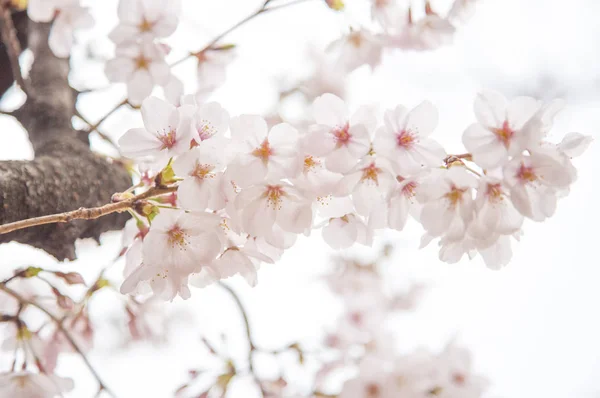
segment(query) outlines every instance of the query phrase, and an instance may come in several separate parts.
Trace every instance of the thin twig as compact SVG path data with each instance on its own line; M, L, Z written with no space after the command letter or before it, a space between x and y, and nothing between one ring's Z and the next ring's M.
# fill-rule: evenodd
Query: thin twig
M119 147L118 145L112 138L98 130L98 124L94 125L89 121L77 110L75 112L75 116L76 116L90 127L90 130L85 132L88 133L88 134L95 130L98 135L105 141L115 148L118 152L119 151Z
M266 0L260 9L249 15L238 22L215 37L206 45L200 50L196 52L189 54L173 63L170 67L173 67L183 62L189 58L198 54L200 54L210 49L211 48L227 35L245 24L260 15L268 12L303 2L307 1L309 0L297 0L293 1L283 4L267 7L272 0Z
M13 76L15 80L22 90L27 94L28 90L20 68L19 59L21 48L16 34L16 30L12 19L10 7L10 2L4 2L4 5L0 4L0 21L1 27L0 32L2 40L5 44L11 67Z
M124 99L116 105L103 116L102 116L100 120L94 124L91 124L86 121L89 125L90 127L88 131L87 129L87 133L90 133L96 131L102 123L103 123L113 114L123 106L127 104L128 104L128 100Z
M0 225L0 235L8 233L13 231L40 225L58 223L64 223L79 219L89 220L98 218L112 213L125 211L132 208L138 201L163 194L175 192L177 189L176 185L171 187L161 188L154 187L143 193L121 201L104 205L99 207L91 208L82 208L73 211L38 217L19 221L2 225Z
M218 285L228 292L233 299L242 315L244 323L246 336L249 343L248 360L249 371L255 380L261 391L263 396L265 396L266 392L260 380L256 374L253 362L253 357L254 353L258 351L258 349L254 342L253 336L248 317L247 312L241 300L235 291L231 287L224 283L219 281Z
M116 398L116 396L104 383L90 362L85 354L75 341L68 331L63 326L61 321L45 308L38 304L23 297L18 293L4 285L0 283L0 289L14 298L24 305L29 305L39 309L44 313L55 323L57 328L62 332L73 348L80 356L100 386L100 391L104 391L109 395Z

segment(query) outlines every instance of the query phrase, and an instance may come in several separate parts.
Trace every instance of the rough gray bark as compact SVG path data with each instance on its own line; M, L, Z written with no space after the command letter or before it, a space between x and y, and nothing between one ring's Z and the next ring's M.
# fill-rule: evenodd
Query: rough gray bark
M80 207L94 207L109 203L113 193L126 190L132 181L123 167L91 152L89 145L81 140L70 123L75 111L76 93L68 84L69 60L55 58L47 44L50 25L30 22L28 32L28 41L35 58L28 81L29 94L26 103L14 114L27 131L36 155L34 161L0 161L0 225L34 217L74 210ZM34 227L0 236L0 243L16 241L43 249L60 260L75 258L74 241L79 238L99 238L101 233L110 230L121 229L127 219L126 215L114 214L95 220Z

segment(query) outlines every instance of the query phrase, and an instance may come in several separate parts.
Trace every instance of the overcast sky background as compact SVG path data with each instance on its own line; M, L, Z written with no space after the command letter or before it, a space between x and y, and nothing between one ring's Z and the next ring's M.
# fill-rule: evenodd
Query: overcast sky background
M522 398L600 398L600 303L598 245L600 220L598 175L600 150L596 142L583 157L575 160L580 176L569 197L560 201L556 216L541 225L526 221L522 243L514 245L513 261L499 272L489 271L479 259L448 265L438 261L435 246L417 251L421 229L413 223L402 233L384 233L377 243L390 242L397 246L389 266L395 283L426 282L430 287L417 312L403 318L397 329L403 350L423 345L437 350L454 336L473 351L476 368L493 382L489 397ZM451 151L462 152L460 137L464 128L475 119L471 108L476 91L490 87L511 96L529 94L548 100L560 95L570 103L559 117L551 135L558 140L570 130L600 137L600 24L600 2L589 0L481 0L474 17L460 30L451 46L427 53L390 52L372 75L365 67L351 76L350 104L380 103L383 109L400 103L411 107L428 98L439 108L440 124L433 135ZM91 361L120 397L168 397L186 377L185 370L203 364L198 337L201 331L210 334L228 330L232 352L243 352L242 322L227 296L216 287L194 292L188 303L178 300L166 307L177 316L170 344L155 347L139 346L127 351L115 346L119 338L110 332L111 307L118 299L114 294L102 293L91 305L104 331ZM239 45L237 60L230 68L228 83L213 96L233 114L268 112L277 97L276 77L301 75L307 71L306 48L311 43L320 49L347 29L348 21L314 1L261 17L229 36L226 41ZM311 239L300 239L279 263L261 268L258 288L250 289L241 281L233 281L248 307L259 344L274 348L295 339L315 341L338 308L315 277L326 269L331 252L316 233ZM202 47L210 38L252 11L260 0L184 1L185 11L181 28L173 37L174 56ZM57 266L47 254L16 244L0 245L0 268L4 271L23 265L54 266L81 271L90 279L119 252L119 233L106 234L102 248L90 242L80 242L78 262ZM105 35L116 24L116 0L90 2L99 24L79 38L97 54L109 56L113 48ZM0 117L0 159L27 159L33 156L23 131L7 117ZM79 111L95 121L123 97L122 86L81 98ZM106 87L101 64L82 61L85 48L81 45L72 62L86 67L71 76L77 87ZM59 373L83 381L69 397L91 396L93 381L75 356L59 363ZM142 125L140 116L124 109L104 124L103 131L117 138L130 127ZM365 21L366 0L350 0L350 22ZM191 93L196 88L192 62L177 69ZM432 1L434 7L446 8L450 1ZM117 278L121 268L118 264L110 273Z

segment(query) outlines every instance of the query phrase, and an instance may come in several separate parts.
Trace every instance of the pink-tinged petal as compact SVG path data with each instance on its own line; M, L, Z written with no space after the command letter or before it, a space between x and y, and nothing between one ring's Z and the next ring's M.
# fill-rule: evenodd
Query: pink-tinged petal
M513 233L519 230L523 224L524 218L522 214L518 212L511 202L505 197L500 205L500 216L497 223L496 227L496 231L504 235L508 235Z
M302 138L302 149L308 154L315 156L325 156L332 152L336 147L335 139L331 133L329 127L322 125L313 125L310 129L307 135Z
M401 105L397 105L393 110L389 110L385 111L384 116L384 123L388 133L393 135L404 128L407 116L409 112L407 108Z
M508 162L508 151L501 141L494 140L471 151L474 162L484 169L492 169L503 166Z
M208 207L209 198L213 193L214 186L207 182L200 181L193 177L188 177L181 182L178 188L178 202L182 208L190 210L203 211Z
M531 201L525 187L520 185L515 185L510 190L510 197L512 202L514 206L521 214L525 216L533 219L533 213Z
M281 123L274 126L270 131L268 135L268 139L270 144L274 147L278 147L283 146L291 147L296 145L298 138L298 131L293 127L289 124L285 123Z
M137 158L156 154L160 149L162 144L156 137L143 128L136 128L128 130L119 140L118 143L122 153L125 156L133 158Z
M164 86L170 82L171 78L171 71L169 66L165 61L159 60L161 61L155 61L149 64L149 72L155 85Z
M414 145L412 149L412 155L416 162L418 162L421 167L437 167L441 166L446 155L444 148L436 141L428 138L424 138Z
M265 164L258 158L248 155L239 155L237 159L232 163L231 163L227 169L230 178L241 188L245 188L263 181L267 175L268 170Z
M357 171L348 174L343 177L336 185L333 191L333 195L342 197L350 195L355 189L361 180L362 175L362 171Z
M288 249L292 247L295 243L298 235L294 233L290 233L285 231L276 224L275 223L273 230L264 236L264 241L273 248L283 251Z
M274 260L270 257L256 250L251 249L247 247L244 247L243 250L246 255L262 262L264 262L270 264L274 264Z
M406 117L405 124L405 129L415 133L422 137L426 137L432 133L438 123L438 112L434 105L430 101L425 101L410 111Z
M312 106L313 116L317 124L321 124L333 127L340 127L345 125L348 121L348 108L342 99L332 94L325 94L315 99Z
M507 106L507 119L512 129L517 130L521 129L528 120L532 118L541 107L541 102L533 98L532 97L515 97Z
M531 161L534 166L536 175L546 184L553 187L564 188L568 187L573 182L575 177L571 170L558 160L552 157L536 153L532 153L530 157Z
M487 267L494 270L498 270L502 268L507 265L510 261L512 257L512 252L510 240L510 236L499 236L497 242L489 247L485 249L479 251Z
M397 129L393 130L389 130L385 127L382 127L377 130L373 142L373 148L378 155L387 157L388 158L392 158L395 156L397 143L395 134L391 133L391 131L398 131Z
M477 95L474 105L474 109L478 122L486 127L500 127L506 119L506 117L508 102L502 94L494 91L485 91Z
M147 98L151 93L154 85L151 75L146 70L136 70L133 74L130 79L127 83L127 90L128 100L134 105L140 105L146 97Z
M57 18L53 25L49 36L48 43L54 55L60 58L67 58L70 54L73 43L73 29L71 25L61 19Z
M593 140L593 136L586 136L582 134L575 132L571 132L566 135L558 146L559 151L569 157L576 157L582 155L587 149Z
M135 65L131 58L119 57L107 61L105 68L105 73L109 81L116 82L124 82L129 80L135 70Z
M178 25L178 19L175 15L169 14L165 15L154 24L152 31L156 37L167 37L174 33ZM170 3L168 7L171 7Z
M359 183L352 195L353 200L358 214L366 217L370 215L374 208L375 208L379 205L382 209L386 207L382 203L384 193L375 183L368 181L364 181Z
M254 236L267 236L271 231L276 219L277 209L265 199L259 199L252 202L242 209L242 224L245 231Z
M348 131L351 137L348 143L347 147L350 153L357 158L361 157L365 155L369 152L371 142L371 138L369 132L364 125L356 125L350 127Z
M455 217L455 215L449 207L447 202L443 200L436 200L438 201L431 202L424 205L420 220L424 228L430 235L439 236L445 233L451 225Z
M352 222L348 222L339 218L331 220L322 230L323 239L332 249L337 250L344 249L349 247L356 243L358 235L358 232L356 224Z
M346 147L340 147L332 152L326 157L325 161L325 165L327 169L333 172L344 173L348 171L352 168L357 164L357 157L353 156L350 152Z
M462 138L463 144L467 150L471 153L477 151L479 147L485 146L489 144L498 140L491 130L478 123L474 123L469 126L464 132Z
M190 284L194 286L199 288L203 288L217 282L220 278L219 274L215 270L213 264L208 266L204 266L199 273L191 274L189 280Z
M127 42L132 41L139 35L139 30L136 26L129 24L123 24L121 23L114 28L108 35L109 39L113 41L116 44L122 44Z
M246 141L252 144L253 148L259 146L267 136L268 132L268 127L266 121L261 117L257 115L242 115L232 119L230 125L232 138L241 141Z
M179 79L173 75L170 75L168 83L164 85L163 89L165 97L170 103L176 106L179 106L184 92L183 82Z
M377 120L376 113L374 108L369 106L360 106L356 111L350 118L350 125L352 126L362 124L369 132L375 130L377 126L378 121Z
M120 292L123 294L134 294L136 291L140 283L149 280L156 272L154 268L146 265L142 264L129 275L123 282L120 288Z
M197 128L200 141L216 136L221 136L226 132L229 127L230 117L228 112L219 104L215 102L210 102L202 105L196 113L195 115Z
M388 224L390 228L400 231L405 227L408 217L410 205L410 201L403 195L399 195L391 199L389 203L388 214Z
M159 133L168 132L171 128L176 129L178 122L178 118L175 106L156 97L152 96L145 99L142 104L141 112L144 125L148 131L155 133L161 132ZM176 120L173 120L173 116L176 116Z
M117 14L121 22L121 23L125 23L138 24L142 22L143 10L140 0L121 0L118 5Z
M289 201L284 202L286 203L282 203L281 208L278 212L277 217L277 224L285 231L299 234L309 230L312 224L313 212L311 206L305 203L296 203Z
M56 9L56 2L45 0L29 0L27 10L28 15L31 20L37 22L50 22L54 17Z

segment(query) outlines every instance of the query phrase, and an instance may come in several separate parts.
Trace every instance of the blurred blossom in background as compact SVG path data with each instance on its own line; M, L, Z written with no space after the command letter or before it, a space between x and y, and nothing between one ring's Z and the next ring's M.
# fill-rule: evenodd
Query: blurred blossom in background
M302 237L276 264L262 264L254 289L238 277L227 282L240 296L252 327L255 344L265 350L277 350L299 341L309 354L348 315L352 300L335 291L335 273L342 263L378 264L384 277L387 294L399 294L399 311L371 322L395 339L395 347L409 358L422 348L442 358L457 346L468 348L475 373L486 377L487 397L528 398L600 397L600 323L597 319L600 298L597 248L599 212L597 201L598 146L593 144L585 156L578 160L579 178L553 218L543 224L527 223L520 245L513 245L513 261L499 272L488 269L480 258L448 265L439 261L435 244L418 251L422 227L411 220L403 232L387 231L377 238L373 248L352 247L338 256L319 238ZM303 97L290 90L298 81L308 81L301 89L316 98L319 89L345 97L352 107L372 103L380 112L401 103L411 109L427 98L438 108L440 121L433 137L449 150L459 154L463 127L473 122L473 100L480 89L494 89L509 97L528 95L547 101L559 97L567 100L568 106L556 117L554 132L578 131L600 138L600 24L600 2L592 0L479 0L472 17L455 33L452 43L431 51L393 50L384 52L382 64L372 69L365 64L352 72L345 87L330 70L318 68L326 46L349 31L348 20L356 29L372 24L368 0L346 0L346 16L329 13L319 2L309 2L258 17L221 41L236 44L225 78L209 99L217 101L232 114L253 113L300 122L307 106ZM110 291L99 291L90 306L96 348L89 356L105 381L121 397L168 397L203 369L215 369L223 355L243 364L248 350L244 321L232 297L221 287L194 289L191 299L146 303L148 323L133 324L127 313L114 311L119 296ZM117 23L116 0L88 3L96 26L77 35L72 58L72 84L79 89L101 89L93 95L79 97L79 109L92 120L98 120L126 94L123 85L110 85L104 74L104 63L113 56L114 46L107 36ZM179 29L165 41L172 48L168 59L174 61L209 42L213 37L260 6L260 1L250 0L184 1ZM113 262L121 249L121 233L107 233L101 247L90 241L78 241L78 260L71 266L92 283L100 270ZM282 354L256 354L257 373L273 381L282 376L310 389L311 354L301 370L293 348ZM30 265L59 270L61 265L44 252L11 242L0 247L0 269L3 276ZM0 146L0 159L31 159L32 151L24 130L9 118L0 118L0 131L11 131ZM89 396L95 382L76 357L62 357L57 365L57 374L66 374L78 382L67 397ZM129 129L142 125L140 113L123 107L101 129L116 140ZM172 69L187 87L196 87L198 74L192 59ZM250 397L258 393L250 375L230 385L230 396ZM108 279L121 280L124 263L122 258L103 275ZM111 155L113 149L93 135L92 149ZM125 326L134 335L152 335L150 340L137 342L123 339ZM448 0L431 1L436 10L448 10L452 2ZM19 95L6 95L5 104L18 103ZM317 87L307 78L315 74L323 79ZM211 355L205 341L215 345L218 355ZM277 105L282 92L285 98Z

